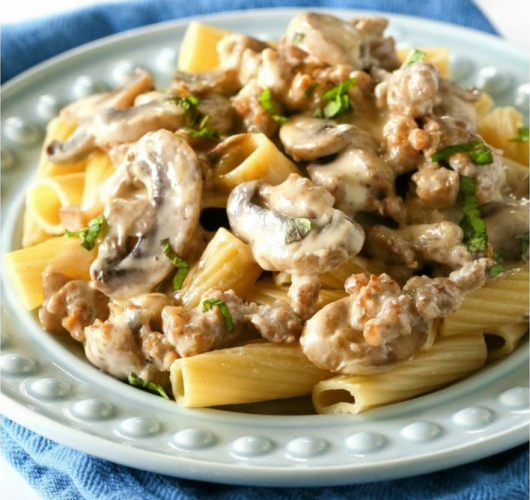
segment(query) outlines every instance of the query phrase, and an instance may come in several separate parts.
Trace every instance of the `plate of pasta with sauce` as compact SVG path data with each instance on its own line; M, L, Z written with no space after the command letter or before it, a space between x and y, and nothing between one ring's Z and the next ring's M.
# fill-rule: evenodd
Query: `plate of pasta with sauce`
M3 269L2 399L5 415L44 435L93 455L138 468L182 477L238 484L312 486L381 480L439 470L495 453L528 440L528 74L528 57L495 37L423 19L349 11L266 10L223 14L141 28L84 46L34 68L4 86L2 95Z

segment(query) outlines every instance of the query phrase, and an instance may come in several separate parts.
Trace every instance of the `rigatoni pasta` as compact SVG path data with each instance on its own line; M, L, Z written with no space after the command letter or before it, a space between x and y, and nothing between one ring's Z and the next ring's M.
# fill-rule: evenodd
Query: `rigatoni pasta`
M485 364L487 355L486 344L482 335L467 335L449 337L439 337L430 349L420 351L414 358L386 372L370 376L338 376L319 383L314 387L313 400L315 407L319 413L358 413L369 409L402 401L434 390L449 383L462 378L479 369Z
M171 366L171 379L173 391L177 403L186 407L201 407L248 403L301 396L311 393L316 383L332 376L330 372L316 368L304 355L299 347L295 345L265 344L250 344L245 346L228 348L177 360Z

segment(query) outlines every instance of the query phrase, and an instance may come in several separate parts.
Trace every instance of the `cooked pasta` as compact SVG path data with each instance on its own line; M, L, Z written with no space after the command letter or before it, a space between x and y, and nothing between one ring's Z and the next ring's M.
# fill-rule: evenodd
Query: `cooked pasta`
M288 293L289 287L275 285L274 283L263 281L257 281L246 295L247 301L263 304L271 304L278 300L288 300ZM328 304L346 296L347 294L340 290L335 290L321 289L316 305L317 311Z
M174 395L178 404L187 407L203 407L221 405L238 404L288 398L310 394L315 384L331 376L331 373L317 368L307 360L298 346L275 344L250 344L240 347L235 347L215 351L177 360L171 366L171 380Z
M89 277L88 269L95 256L95 252L86 251L79 246L79 242L76 238L70 239L63 237L55 237L36 245L9 253L5 257L5 269L19 298L26 309L31 310L41 305L43 298L43 272L48 269L54 272L64 274L74 279L85 279Z
M529 294L529 283L528 264L523 267L514 269L503 274L495 280L488 283L483 287L467 295L463 303L457 311L444 318L440 331L441 335L457 335L475 332L483 332L488 329L524 321L528 314Z
M321 276L321 280L324 286L334 288L343 289L346 279L352 275L357 273L374 274L378 275L385 271L381 265L374 261L361 256L355 256L337 268L331 270Z
M178 70L188 72L199 72L211 70L218 66L219 62L217 51L217 43L224 37L230 34L230 32L212 26L208 26L197 22L191 22L188 26L186 33L181 46L178 62Z
M43 149L36 174L36 178L43 177L50 177L78 172L82 172L86 169L87 160L83 159L75 163L63 165L58 165L49 160L45 150ZM78 126L74 123L66 120L60 117L56 117L49 122L46 132L45 146L53 141L66 141Z
M528 322L506 324L491 330L492 331L487 330L484 335L488 351L487 361L490 362L505 357L513 352L521 340L523 336L528 333Z
M518 129L524 126L523 116L513 107L497 107L479 120L479 132L486 142L495 147L502 149L507 157L518 162L528 166L529 162L529 148L528 141L519 142L511 140L518 137Z
M487 353L486 345L482 335L462 335L451 337L440 337L429 350L422 350L414 358L384 373L370 376L338 376L319 383L314 387L313 400L315 407L319 413L358 413L372 408L403 401L434 390L456 380L460 379L481 368L485 364Z
M86 168L84 188L81 204L81 209L89 220L103 213L104 206L100 196L101 185L110 177L115 170L113 165L108 155L101 151L95 151L89 158Z
M61 221L60 210L67 207L78 206L81 204L85 183L85 176L82 172L57 176L40 178L36 180L29 189L27 195L27 208L37 225L46 233L55 235L64 234L64 227Z
M433 64L440 72L440 76L444 78L450 78L450 55L448 47L438 47L434 48L426 47L422 47L418 49L426 54L424 60L429 63ZM412 49L403 47L404 48L398 48L397 52L401 61L404 62Z
M245 296L262 271L256 263L248 246L225 229L221 228L209 243L197 265L190 272L184 286L182 296L182 303L190 308L198 305L201 297L204 293L211 289L227 290L232 289L240 296Z
M255 180L263 181L273 185L279 184L287 179L291 173L300 173L296 166L263 134L245 134L237 137L223 152L221 160L216 169L216 179L215 184L221 192L229 193L238 185L244 182Z

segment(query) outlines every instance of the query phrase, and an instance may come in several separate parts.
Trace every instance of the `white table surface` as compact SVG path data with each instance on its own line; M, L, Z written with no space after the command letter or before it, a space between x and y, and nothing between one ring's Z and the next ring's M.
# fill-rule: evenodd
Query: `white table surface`
M530 18L530 2L526 0L474 0L498 31L510 42L528 51L529 47L528 27ZM0 13L0 23L14 23L36 18L69 10L73 7L71 0L50 0L39 2L32 0L19 0L15 1L5 2ZM0 500L42 500L41 496L35 492L16 470L2 457L0 457ZM91 4L106 3L107 0L76 0L75 7L83 7Z

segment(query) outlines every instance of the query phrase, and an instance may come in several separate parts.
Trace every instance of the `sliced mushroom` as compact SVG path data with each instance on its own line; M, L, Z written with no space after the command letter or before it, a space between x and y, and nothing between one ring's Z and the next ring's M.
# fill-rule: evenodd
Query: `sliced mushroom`
M238 72L236 68L222 68L198 73L188 73L181 71L176 71L171 88L177 93L184 91L194 94L200 94L208 92L218 92L229 95L239 89L241 85L238 78Z
M295 115L284 125L280 128L280 138L286 151L296 160L310 161L322 157L337 153L345 148L350 142L355 134L356 129L353 125L347 124L339 124L329 120L315 118L305 115Z
M49 143L46 147L46 153L50 161L56 164L71 164L79 161L85 158L93 151L97 148L96 140L92 134L89 125L84 124L79 126L69 138L63 142L55 140Z
M358 211L383 211L383 199L394 195L394 175L391 168L375 154L353 147L344 151L333 161L327 164L308 166L308 173L312 181L317 185L325 187L336 198L335 207L345 212L348 216L353 217Z
M328 64L332 66L342 64L350 65L358 68L362 68L361 47L362 38L359 31L353 26L333 16L311 12L306 12L296 16L290 21L286 33L286 37L290 43L308 53L315 62Z
M108 222L108 231L99 249L98 257L91 266L91 276L97 288L109 296L118 299L127 299L150 291L167 276L174 267L162 251L161 240L169 238L171 246L177 254L184 257L189 246L199 218L202 183L201 173L197 157L185 140L166 130L145 134L130 150L123 164L111 183L116 199L106 204L105 215ZM138 208L140 202L143 216L138 220L132 220L131 216Z
M241 184L233 190L229 198L227 208L231 229L252 247L254 258L264 270L283 271L292 274L321 274L341 264L358 253L361 249L364 242L364 230L341 211L333 209L334 198L324 189L313 185L310 181L292 173L287 180L275 187L256 181ZM288 236L293 223L302 219L311 221L311 227L307 234L290 242Z
M78 123L83 123L89 121L100 111L105 108L110 107L120 109L129 107L133 105L136 97L140 94L147 92L153 88L153 83L152 76L146 71L140 68L136 68L127 78L123 85L115 91L95 94L81 99L72 103L61 110L60 116L66 120L72 121Z
M185 109L173 100L166 98L162 100L153 100L141 105L123 109L109 108L101 110L94 118L91 129L94 136L99 142L108 143L132 142L137 140L145 134L161 129L175 131L186 125Z

